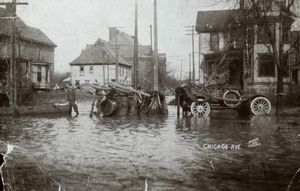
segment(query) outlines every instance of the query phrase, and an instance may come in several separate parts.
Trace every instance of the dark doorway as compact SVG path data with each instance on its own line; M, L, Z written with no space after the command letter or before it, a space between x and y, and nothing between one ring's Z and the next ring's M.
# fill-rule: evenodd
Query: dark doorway
M228 81L229 86L234 88L241 89L243 88L243 64L242 60L232 60L228 65L228 70L229 74Z

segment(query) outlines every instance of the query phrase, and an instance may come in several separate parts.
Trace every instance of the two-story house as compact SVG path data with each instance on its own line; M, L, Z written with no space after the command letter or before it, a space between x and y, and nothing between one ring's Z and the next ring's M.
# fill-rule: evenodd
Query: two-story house
M240 9L230 10L206 11L199 11L197 17L197 22L196 29L200 36L202 68L205 74L206 83L211 84L223 84L223 87L230 88L235 88L246 92L258 94L275 95L277 80L277 69L273 52L272 50L271 41L278 47L279 42L282 42L283 52L287 52L291 47L290 42L290 26L293 20L289 16L285 16L282 22L283 17L279 15L279 4L275 3L272 4L271 12L264 17L259 19L251 14L251 1L242 1ZM290 59L286 59L283 74L284 89L287 89L290 82Z
M108 42L100 39L98 39L94 44L88 45L86 47L76 59L70 63L71 82L76 84L78 86L81 84L88 83L105 84L108 82L116 82L116 75L118 75L118 79L120 84L125 85L131 85L131 64L124 59L118 55L118 67L116 67L116 54L114 50L109 46Z
M17 96L17 100L19 104L25 100L32 91L32 89L37 90L50 90L54 85L54 50L56 46L40 29L31 27L24 23L21 18L17 17L15 18L15 22L13 22L12 13L8 8L0 8L0 80L3 94L9 94L12 89L12 80L16 81ZM14 78L11 80L11 73L13 69L11 62L13 56L13 49L14 51L14 56L16 65ZM12 38L13 34L15 38Z

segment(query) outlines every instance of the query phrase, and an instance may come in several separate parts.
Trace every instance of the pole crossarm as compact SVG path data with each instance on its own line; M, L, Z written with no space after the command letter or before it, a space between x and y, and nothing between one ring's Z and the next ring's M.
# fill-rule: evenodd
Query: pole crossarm
M28 3L26 2L22 2L14 3L10 2L4 3L6 2L0 2L0 5L28 5Z

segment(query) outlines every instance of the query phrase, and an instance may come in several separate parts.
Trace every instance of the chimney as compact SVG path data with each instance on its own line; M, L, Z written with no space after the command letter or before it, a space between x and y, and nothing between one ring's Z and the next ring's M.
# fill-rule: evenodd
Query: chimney
M119 30L118 30L115 28L111 27L110 29L109 27L109 41L111 41L115 36L119 34Z

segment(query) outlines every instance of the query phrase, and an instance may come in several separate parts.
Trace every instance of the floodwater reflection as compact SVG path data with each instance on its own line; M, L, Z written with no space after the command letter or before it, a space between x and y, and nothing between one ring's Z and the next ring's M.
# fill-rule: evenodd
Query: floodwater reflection
M22 148L35 158L38 164L67 190L144 190L146 178L149 190L269 190L286 190L294 174L300 166L299 158L300 154L299 128L300 120L296 118L277 118L273 116L257 117L258 116L242 117L234 112L223 112L215 113L209 118L181 117L177 119L175 107L169 107L169 115L164 117L160 116L120 118L105 118L97 117L89 118L90 103L83 103L79 105L81 114L77 117L39 117L1 118L0 129L0 139ZM294 183L291 190L297 190L300 186Z

